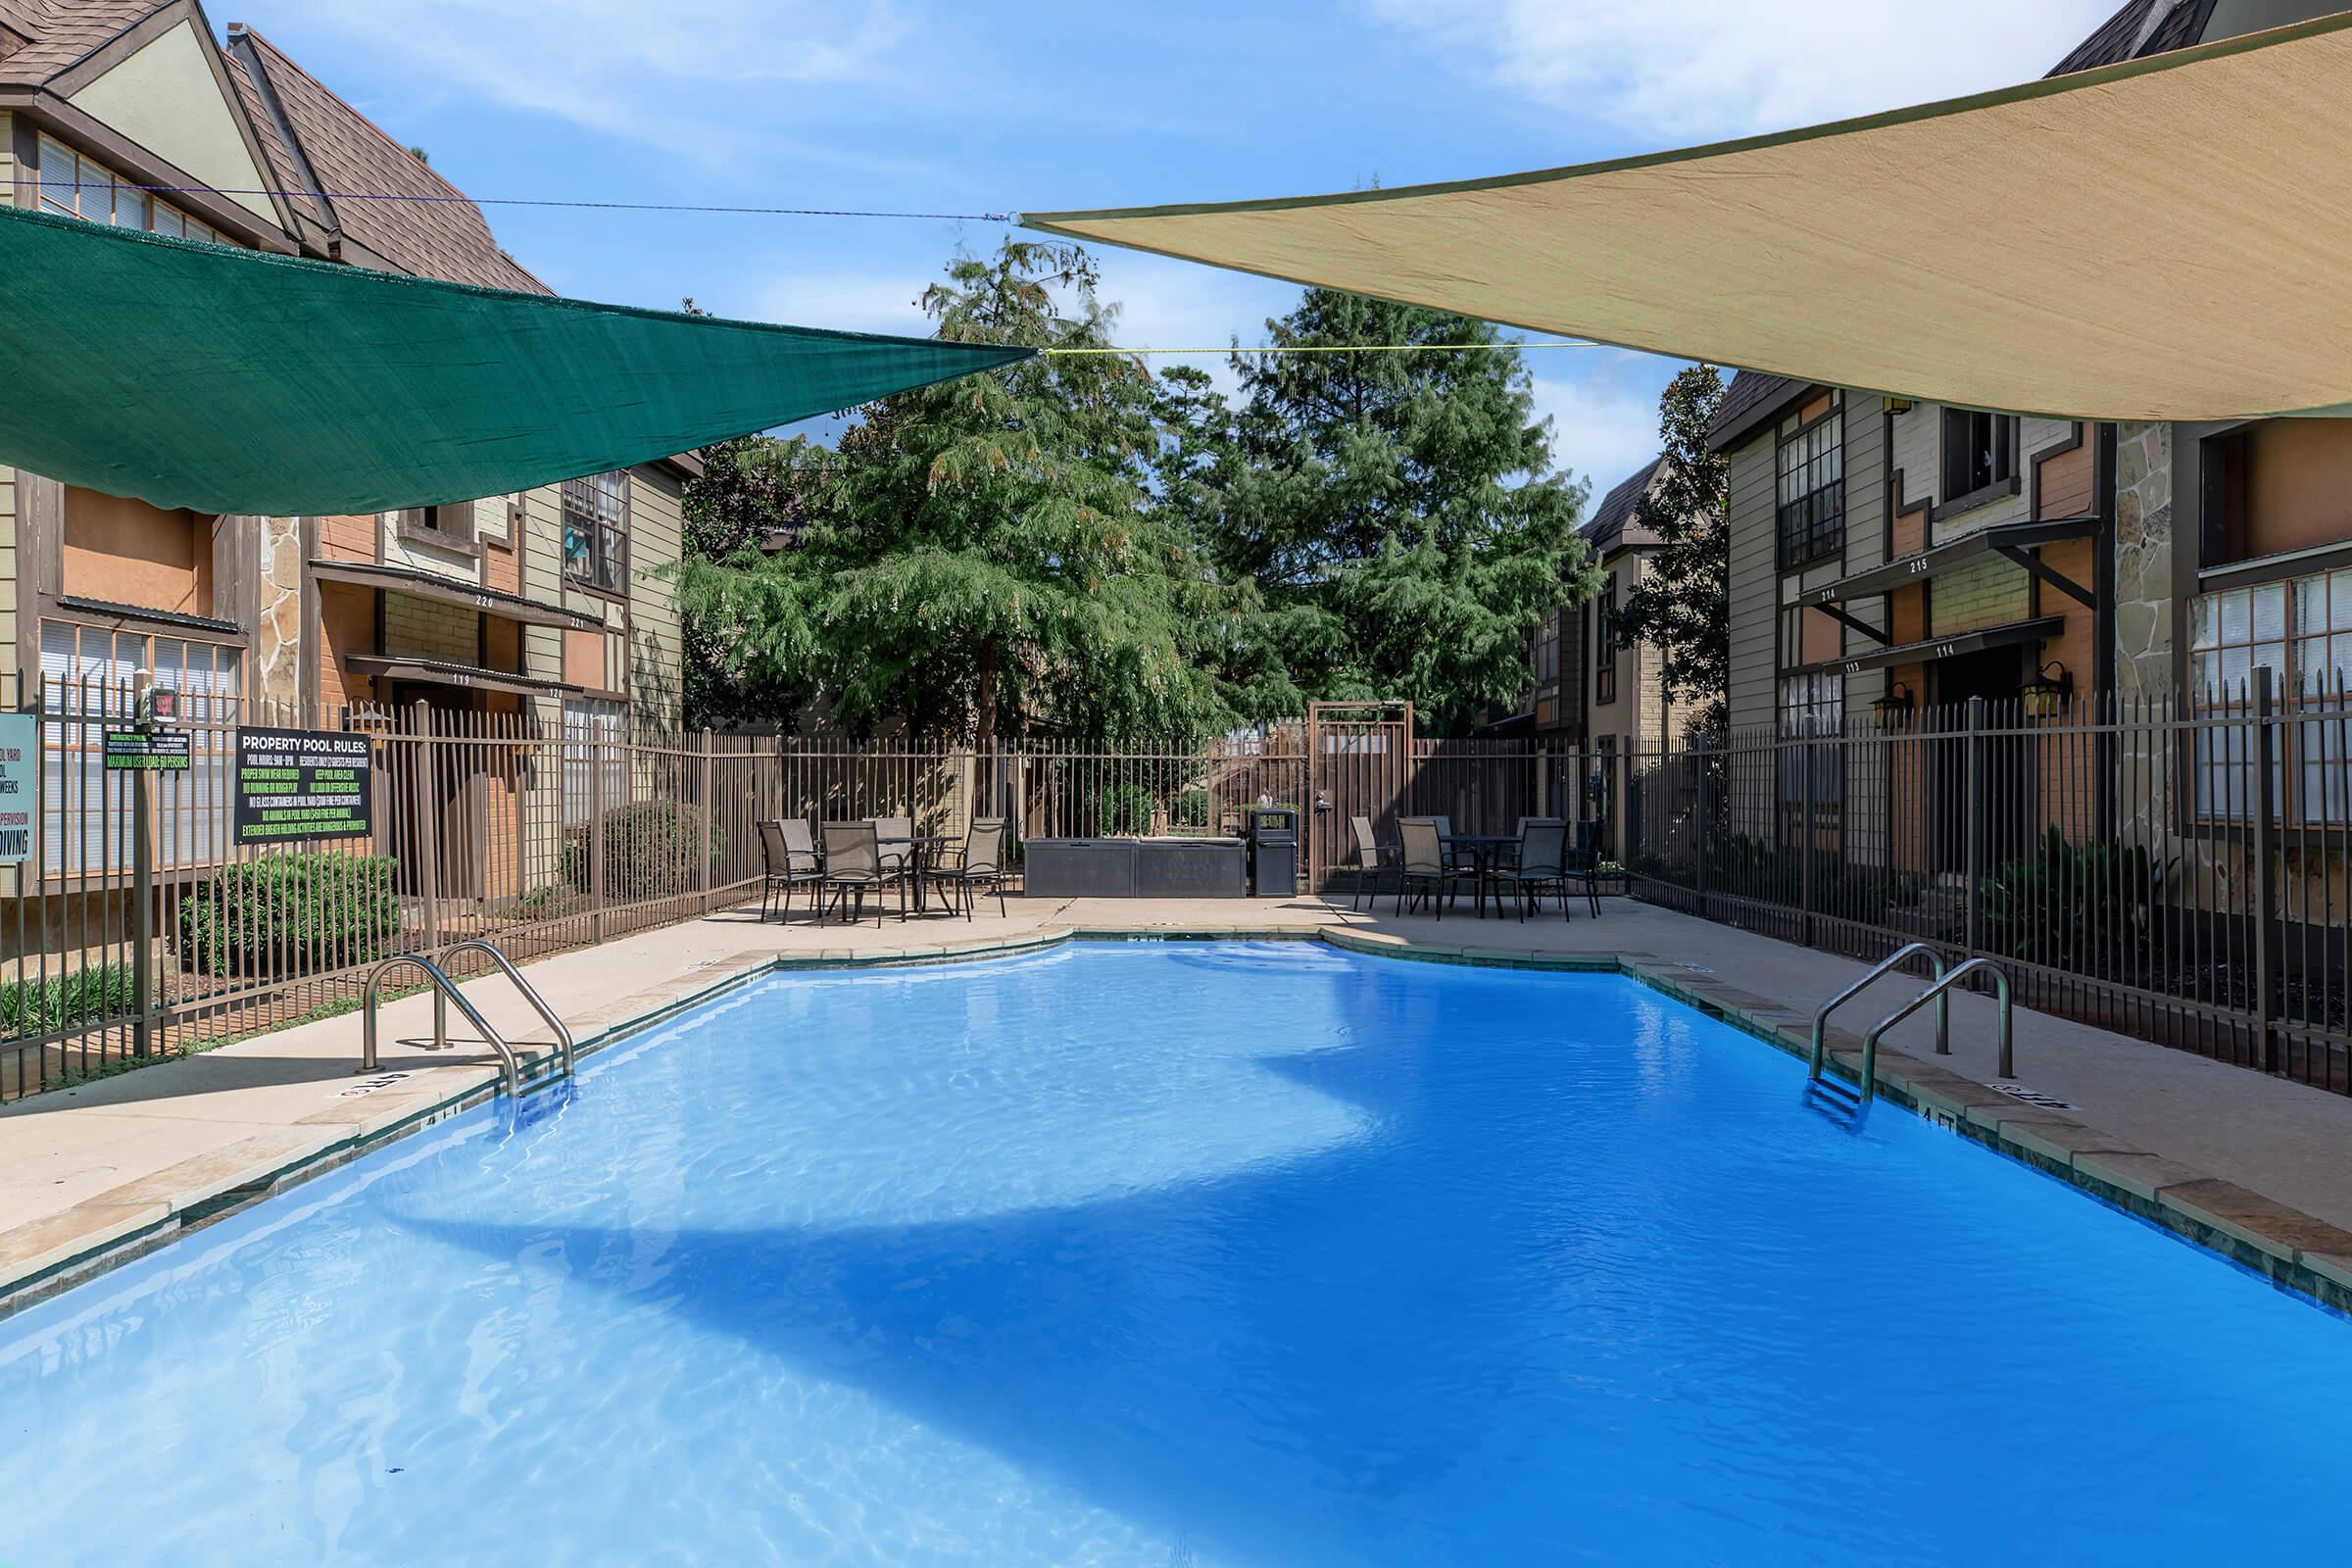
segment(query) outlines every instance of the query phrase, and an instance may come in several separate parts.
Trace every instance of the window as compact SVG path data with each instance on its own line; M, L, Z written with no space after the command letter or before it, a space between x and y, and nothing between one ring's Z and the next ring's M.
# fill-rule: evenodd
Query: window
M627 580L627 475L616 471L566 481L563 486L564 572L568 580L608 593L624 594Z
M2269 669L2278 710L2324 715L2280 727L2271 788L2285 820L2334 824L2352 821L2352 568L2203 595L2191 602L2190 687L2195 708L2210 714L2250 711L2255 670ZM2197 730L2194 769L2198 813L2210 819L2246 820L2251 813L2252 736L2243 725Z
M1595 619L1596 637L1594 675L1594 700L1596 704L1609 704L1615 702L1617 669L1616 645L1616 583L1612 577L1604 583L1598 602Z
M160 198L153 198L108 169L46 134L39 139L38 188L41 211L84 218L92 221L148 230L178 237L223 242L222 234Z
M628 756L624 746L625 712L622 703L593 700L566 700L564 706L564 819L566 826L583 826L590 821L599 803L597 772L600 765L603 773L601 803L608 810L628 802Z
M142 778L155 781L151 825L158 864L170 869L219 861L226 852L234 727L241 714L245 651L233 646L47 620L41 625L41 710L43 713L43 870L49 876L121 871L129 864L128 789ZM140 669L152 670L156 689L179 693L175 724L190 731L191 767L184 773L106 773L102 765L104 729L130 721Z
M1556 612L1545 615L1538 627L1531 662L1531 673L1538 684L1556 681L1559 674L1560 614Z
M1783 422L1777 449L1779 564L1784 570L1838 553L1842 547L1843 501L1841 394L1832 393L1828 410L1804 423L1795 416Z
M1792 738L1840 735L1843 716L1843 675L1815 672L1784 675L1779 686L1781 734ZM1800 805L1804 798L1804 769L1809 765L1813 772L1813 800L1816 807L1841 804L1843 779L1841 746L1818 743L1781 748L1778 780L1781 803L1789 806Z
M2013 492L2017 471L2018 421L2013 416L1947 409L1942 416L1942 502L1948 505L2004 484Z

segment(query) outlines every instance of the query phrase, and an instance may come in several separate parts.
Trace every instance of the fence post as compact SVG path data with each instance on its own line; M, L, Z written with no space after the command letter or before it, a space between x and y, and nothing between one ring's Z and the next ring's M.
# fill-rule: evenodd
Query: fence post
M716 826L715 802L713 791L713 751L715 744L715 733L708 729L701 733L701 753L698 787L703 812L699 860L701 884L700 912L708 913L712 906L713 867L713 830Z
M132 802L133 908L132 913L133 978L133 1054L142 1058L150 1055L153 1045L153 994L152 913L153 880L150 817L151 777L141 771L127 774Z
M1800 879L1800 945L1811 947L1814 941L1814 906L1816 773L1814 746L1815 720L1807 718L1799 725L1798 740L1801 778L1800 787L1800 818L1798 834Z
M1706 916L1708 886L1707 848L1710 829L1708 733L1702 732L1697 737L1697 764L1695 828L1692 838L1695 861L1695 886L1697 897L1697 911L1702 918Z
M602 754L602 727L591 718L584 727L583 744L589 767L590 807L586 851L588 860L592 938L599 943L605 941L608 934L605 843L605 776L606 760Z
M1984 727L1985 699L1978 696L1968 699L1964 750L1964 895L1966 947L1970 956L1978 956L1982 947L1981 886L1983 879L1984 758L1982 733Z
M2277 1032L2278 1004L2278 948L2273 937L2273 914L2277 899L2274 819L2278 805L2274 776L2277 749L2273 720L2275 701L2273 671L2265 664L2254 669L2252 820L2250 837L2253 878L2253 960L2259 1063L2266 1074L2279 1071Z
M416 764L411 771L410 786L417 833L416 879L422 909L423 949L431 953L439 951L438 869L438 844L440 813L438 795L439 761L429 704L420 698L414 706Z

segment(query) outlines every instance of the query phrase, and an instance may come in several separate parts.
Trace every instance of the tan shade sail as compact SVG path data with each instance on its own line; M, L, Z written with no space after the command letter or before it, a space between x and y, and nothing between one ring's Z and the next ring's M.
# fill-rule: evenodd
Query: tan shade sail
M2352 14L1989 94L1692 151L1477 180L1283 200L1023 216L1032 228L1448 310L1494 321L1854 388L1988 409L2077 417L2191 419L2345 411L2352 403Z

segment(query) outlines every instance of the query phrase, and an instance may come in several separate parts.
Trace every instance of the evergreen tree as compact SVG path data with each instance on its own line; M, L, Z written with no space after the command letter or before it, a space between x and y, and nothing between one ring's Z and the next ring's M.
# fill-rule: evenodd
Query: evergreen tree
M1114 354L1042 355L1005 368L902 394L869 406L844 434L824 477L807 489L808 515L787 549L688 562L683 573L685 612L715 626L717 679L822 693L836 721L857 729L899 715L931 732L990 739L1043 724L1105 739L1199 733L1230 716L1195 655L1226 600L1171 513L1148 504L1148 480L1158 450L1149 374L1135 361ZM1076 349L1105 348L1113 313L1095 298L1096 264L1077 246L1008 241L993 259L957 258L921 301L942 338Z
M1700 365L1681 370L1665 390L1660 402L1664 462L1659 476L1639 503L1633 520L1664 542L1639 583L1619 606L1616 620L1621 647L1644 642L1659 653L1661 682L1669 700L1696 705L1688 728L1700 734L1721 731L1728 719L1729 629L1728 585L1728 461L1709 447L1708 436L1725 388L1716 368Z
M1295 712L1300 699L1411 699L1426 729L1459 728L1525 694L1528 636L1546 610L1587 597L1596 583L1575 532L1586 489L1551 471L1548 422L1535 418L1530 376L1517 350L1234 355L1246 398L1238 412L1172 374L1159 402L1168 434L1159 470L1163 501L1185 514L1209 547L1224 581L1252 586L1256 598L1222 644L1227 681L1250 691L1262 680ZM1457 316L1310 288L1293 313L1268 324L1270 346L1316 349L1374 344L1482 345L1501 341L1493 327Z

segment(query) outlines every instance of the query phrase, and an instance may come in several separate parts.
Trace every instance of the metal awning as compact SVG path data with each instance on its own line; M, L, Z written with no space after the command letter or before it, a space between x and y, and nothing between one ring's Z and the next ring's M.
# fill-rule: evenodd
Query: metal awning
M1848 576L1803 595L1804 604L1816 608L1875 596L1906 584L1924 581L1956 568L1988 552L2001 555L2088 607L2095 608L2095 594L2024 553L2039 546L2092 536L2102 524L2094 515L1995 525Z
M419 658L353 654L345 656L345 667L355 672L384 679L492 691L528 696L560 696L579 693L580 687L557 681L535 679L520 674Z
M2051 615L1846 656L1809 665L1798 673L1835 673L1848 676L1901 664L1947 659L1981 651L2041 640L2056 635L2064 626L2064 617Z
M488 612L525 624L603 631L607 624L596 615L454 579L417 568L319 559L308 563L317 579L397 591L415 597Z

